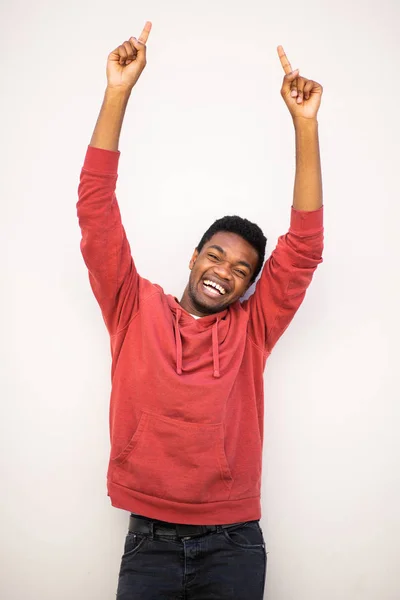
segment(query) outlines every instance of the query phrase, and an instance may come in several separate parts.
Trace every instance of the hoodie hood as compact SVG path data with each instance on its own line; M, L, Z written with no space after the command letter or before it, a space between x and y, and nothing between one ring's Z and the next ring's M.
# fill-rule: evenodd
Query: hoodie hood
M184 369L183 362L183 337L189 345L191 336L198 336L201 332L203 337L208 338L211 347L213 363L212 368L213 375L216 379L220 377L220 344L224 341L228 331L229 325L229 307L217 313L195 319L192 315L182 308L177 299L171 295L167 295L168 304L173 315L174 321L176 352L176 373L181 376Z

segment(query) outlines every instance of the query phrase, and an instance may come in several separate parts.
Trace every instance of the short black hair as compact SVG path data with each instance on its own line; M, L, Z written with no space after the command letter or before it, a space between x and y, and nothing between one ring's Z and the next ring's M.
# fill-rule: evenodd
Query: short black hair
M239 235L255 248L258 254L259 259L255 270L251 279L251 283L254 282L262 267L264 262L267 239L258 225L245 218L234 215L232 216L225 216L215 221L203 235L197 247L198 252L200 253L205 243L211 239L213 235L220 231L226 231Z

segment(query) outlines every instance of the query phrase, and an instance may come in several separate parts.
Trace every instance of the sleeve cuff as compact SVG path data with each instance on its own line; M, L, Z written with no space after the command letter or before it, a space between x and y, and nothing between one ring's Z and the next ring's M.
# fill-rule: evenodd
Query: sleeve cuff
M86 170L101 172L105 172L113 174L117 173L120 151L115 151L94 147L89 145L85 156L83 168Z
M309 234L320 233L323 229L323 210L324 206L312 211L298 210L292 206L291 211L290 227L289 231L293 233L303 234L305 233Z

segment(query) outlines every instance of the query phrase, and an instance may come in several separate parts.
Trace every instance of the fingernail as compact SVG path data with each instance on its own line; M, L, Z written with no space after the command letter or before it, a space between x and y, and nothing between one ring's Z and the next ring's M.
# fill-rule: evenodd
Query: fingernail
M297 95L297 90L294 89L291 91L291 95L292 97L296 97Z

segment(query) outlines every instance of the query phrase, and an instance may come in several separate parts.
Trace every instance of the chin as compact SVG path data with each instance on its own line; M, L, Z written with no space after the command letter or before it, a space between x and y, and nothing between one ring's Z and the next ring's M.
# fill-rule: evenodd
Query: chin
M209 314L213 314L219 312L226 309L232 302L214 302L210 299L209 303L204 301L198 297L198 295L189 290L189 295L192 302L195 307L198 311L203 312Z

